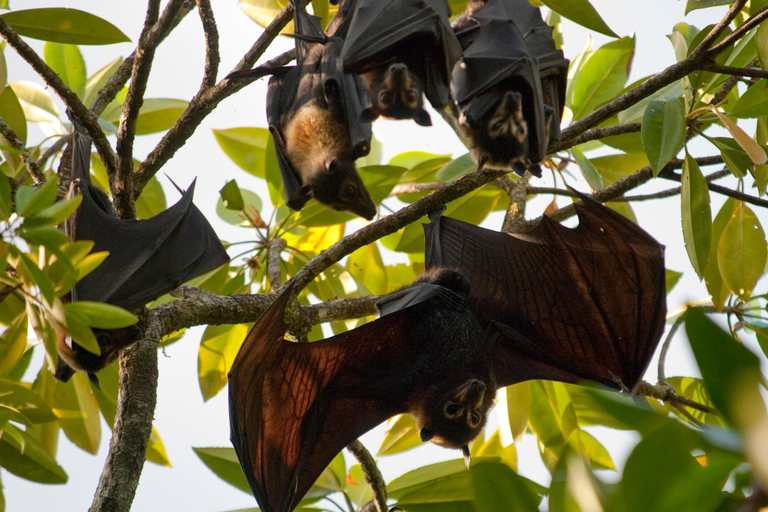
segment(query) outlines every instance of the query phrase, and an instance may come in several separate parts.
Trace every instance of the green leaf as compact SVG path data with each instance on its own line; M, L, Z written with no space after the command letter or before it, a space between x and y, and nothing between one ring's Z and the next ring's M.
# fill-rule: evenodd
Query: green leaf
M203 448L193 447L194 451L204 464L215 474L224 481L246 493L250 494L251 490L244 475L235 452L233 448L215 448L217 447Z
M379 295L387 293L388 288L387 273L384 267L383 261L376 243L372 243L361 248L351 254L347 260L346 269L353 277L364 285L372 294Z
M7 63L3 52L0 48L0 92L8 85L7 78Z
M761 80L756 83L747 89L745 93L740 97L729 113L729 115L739 118L755 118L768 116L768 93L765 80Z
M69 439L82 450L95 455L98 451L101 434L101 428L98 403L94 395L93 386L85 374L81 372L77 372L68 383L57 382L54 394L54 406L59 417L59 424Z
M39 188L25 186L19 187L16 197L16 206L18 215L25 217L33 217L55 203L58 190L58 180L55 175Z
M265 163L264 159L266 148L270 141L270 135L268 130L263 128L252 128L243 127L223 130L213 129L215 137L221 148L232 161L245 171L260 178L265 178Z
M515 442L520 441L527 430L529 417L531 410L532 395L530 382L522 382L505 388L507 415L511 434Z
M11 128L20 140L26 144L27 132L27 122L23 108L13 88L9 87L5 87L0 94L0 116ZM7 145L4 137L0 138L0 145Z
M4 379L0 381L0 404L13 408L22 414L32 423L44 423L54 421L58 418L51 408L41 396L26 385Z
M717 261L719 270L726 285L743 300L748 300L757 281L763 273L768 255L768 248L766 244L765 233L758 219L752 210L741 201L737 201L732 217L724 230L720 239L717 250Z
M682 172L682 189L681 193L682 205L682 222L683 236L690 261L699 278L703 279L710 248L712 231L711 222L710 200L707 184L699 168L694 159L687 155L686 156Z
M604 184L599 172L589 159L585 157L585 156L578 147L572 147L569 151L578 165L584 177L592 190L599 190L603 188Z
M147 461L162 466L170 467L171 465L163 443L154 426L153 425L147 448L146 455Z
M9 12L1 17L17 32L23 36L60 43L80 45L101 45L125 42L130 42L129 38L116 27L105 20L89 13L75 9L61 8L43 8Z
M0 466L12 473L24 479L39 483L58 484L66 483L68 478L65 472L37 441L31 436L12 425L6 425L0 443Z
M242 211L245 207L243 198L239 188L235 180L229 180L219 192L225 208L229 210Z
M70 199L58 201L36 214L34 217L50 219L51 225L56 225L60 224L71 215L79 206L82 200L82 196L76 196Z
M173 126L189 105L188 101L176 99L152 98L148 99L144 99L136 124L136 135L144 135L167 130ZM115 109L109 114L106 110L101 117L108 122L113 123L118 123L121 113L121 109Z
M23 109L26 120L30 122L59 123L58 117L59 115L58 109L50 92L39 85L29 82L17 82L9 85L13 90L17 97Z
M162 187L154 175L143 189L135 204L136 208L136 214L138 219L148 219L153 217L161 212L166 210L167 206L165 195Z
M620 112L617 116L617 120L619 124L625 124L641 120L644 116L649 104L655 101L660 101L665 102L677 99L678 101L685 95L685 90L683 80L679 80L668 85ZM633 89L639 85L645 82L645 78L627 87L622 93Z
M0 375L3 375L15 366L25 352L27 343L27 334L28 326L26 316L21 316L10 326L6 327L0 336ZM0 403L7 403L4 396Z
M599 172L605 185L611 184L624 178L649 164L648 160L644 153L632 153L630 154L620 154L591 158L590 161Z
M643 147L656 177L663 167L679 152L683 145L685 137L686 123L682 104L676 98L669 101L654 101L649 104L644 116L642 124L642 135Z
M523 478L519 476L506 465L499 463L486 462L473 465L470 469L471 480L474 488L475 500L473 504L473 510L480 512L497 512L501 510L513 512L538 512L538 498L530 490L524 482Z
M753 398L755 393L759 393L758 385L761 380L760 365L759 359L751 352L708 318L700 308L691 307L684 314L686 332L703 379L706 389L715 405L730 424L737 425L743 422L744 416L753 416L760 413L765 414L765 406L759 396L748 405L744 398ZM748 407L752 410L743 410L744 406Z
M471 154L467 153L462 156L453 160L445 165L438 171L436 176L439 183L447 183L453 181L466 174L472 172L477 169L477 165L472 158Z
M688 0L686 4L685 15L694 10L701 9L723 5L731 4L733 0Z
M221 391L227 382L227 376L235 357L249 330L249 326L244 324L236 325L211 325L206 328L201 341L198 356L198 376L200 388L204 401L207 401Z
M250 223L244 219L240 213L227 208L224 203L224 199L220 196L218 200L217 199L216 211L219 217L227 223L238 226L250 226ZM238 188L244 205L253 207L259 212L263 207L261 199L257 194L249 190Z
M283 185L278 163L273 138L270 133L269 143L266 145L264 162L265 170L265 176L270 197L271 202L273 206L284 205L286 201L283 190Z
M8 178L0 173L0 219L7 221L13 212L11 201L11 186ZM0 117L2 117L1 113Z
M59 76L68 88L76 93L78 97L82 99L85 93L86 73L86 67L82 56L79 49L76 45L47 42L44 46L44 55L45 61Z
M288 0L239 0L238 5L250 18L263 28L266 28L288 2ZM295 29L292 21L280 32L283 34L293 34Z
M760 66L763 70L768 70L768 24L764 23L760 23L756 32L755 37L756 52L759 60Z
M712 402L710 395L706 391L703 380L698 378L688 377L669 377L667 380L674 388L679 395L709 407L715 410L715 406ZM724 421L716 414L708 413L692 408L685 409L698 420L705 424L722 427L725 426Z
M389 419L387 427L387 431L378 452L378 456L382 456L389 455L405 451L422 444L416 425L415 419L410 414L402 414Z
M49 279L29 256L25 253L21 253L19 263L16 270L20 273L27 286L30 287L36 285L40 288L40 291L48 304L53 304L55 296L52 284Z
M101 355L101 350L97 340L92 331L77 315L67 314L67 307L70 304L65 304L66 323L60 326L71 336L72 340L89 352L97 355Z
M26 225L28 225L30 221L25 221L20 232L21 237L30 244L45 246L49 248L60 247L72 241L63 231L53 227L45 227L26 229Z
M674 270L665 269L665 279L666 293L668 294L674 287L678 282L681 276L682 276L682 272L672 271Z
M126 327L138 323L138 317L122 308L110 304L87 301L78 301L69 304L65 304L64 307L68 318L75 317L80 321L92 327L102 329L117 329Z
M737 142L733 138L723 137L712 137L708 139L719 149L724 161L730 170L735 176L740 178L746 176L747 172L753 165L752 160Z
M577 120L592 112L600 105L612 99L623 89L628 77L629 70L634 52L635 41L634 37L626 37L607 43L591 55L580 72L575 86L572 107L573 119Z
M562 16L584 27L599 33L612 37L618 37L607 25L595 9L588 0L539 0L545 5Z
M122 56L117 58L87 78L85 85L85 89L83 102L87 107L91 107L99 92L123 62Z
M389 165L372 165L358 168L358 172L372 199L375 204L380 204L389 194L396 185L401 181L401 177L406 172L405 168Z

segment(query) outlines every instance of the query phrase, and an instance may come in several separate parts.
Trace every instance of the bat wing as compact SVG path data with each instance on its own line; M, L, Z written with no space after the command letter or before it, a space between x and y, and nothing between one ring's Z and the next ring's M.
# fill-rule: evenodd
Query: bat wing
M446 217L425 226L427 241L426 265L463 269L470 281L469 307L484 325L495 324L499 335L494 354L494 367L500 387L533 378L574 382L589 379L614 387L633 388L642 376L663 332L666 312L663 247L638 226L615 212L583 196L584 206L577 206L579 225L574 229L565 228L547 217L531 232L519 236L490 231Z
M392 60L397 56L409 55L415 46L425 53L424 93L435 108L441 108L448 104L450 72L461 57L461 48L448 22L450 10L445 0L357 0L346 37L342 58L344 72L361 73Z
M73 165L73 192L82 194L82 202L73 220L65 226L65 230L74 240L94 240L94 251L106 251L110 253L106 260L77 284L72 293L72 300L88 300L109 303L131 309L156 298L192 278L219 267L230 259L204 215L192 203L194 183L174 206L148 220L126 220L115 218L105 194L89 183L88 170L91 140L76 132Z
M412 385L408 377L417 357L416 344L406 342L407 327L421 312L418 306L399 311L346 333L313 343L294 343L283 339L287 327L282 318L293 287L289 285L256 323L244 342L229 374L231 439L252 491L264 512L288 512L295 506L338 452L356 438L393 415L405 412Z

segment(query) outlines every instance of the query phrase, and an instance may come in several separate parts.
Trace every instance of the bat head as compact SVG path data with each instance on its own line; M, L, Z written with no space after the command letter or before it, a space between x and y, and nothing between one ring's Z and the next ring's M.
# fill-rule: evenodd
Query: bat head
M469 378L456 385L437 384L431 387L413 413L416 417L421 439L426 442L427 440L444 447L464 450L467 445L478 436L485 424L488 412L494 403L496 388L495 381L484 382L475 378Z
M431 126L431 119L428 113L424 108L424 87L421 79L408 65L402 62L395 62L388 65L376 68L362 75L367 87L369 97L373 103L373 110L377 111L379 115L389 118L400 119L412 119L422 126Z
M461 110L459 124L464 135L470 142L471 152L475 160L489 167L505 169L513 168L515 164L525 159L529 149L529 128L523 112L523 96L519 92L508 90L502 94L492 93L478 97L475 104L471 103Z
M349 211L368 220L372 220L376 213L376 207L356 170L353 158L342 157L331 159L326 165L326 169L315 176L311 186L313 198L337 211Z

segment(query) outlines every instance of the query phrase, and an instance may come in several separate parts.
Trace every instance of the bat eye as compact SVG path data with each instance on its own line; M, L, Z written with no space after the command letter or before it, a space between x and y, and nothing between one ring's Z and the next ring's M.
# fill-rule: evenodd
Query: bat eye
M356 187L351 183L347 183L340 188L340 196L346 200L350 199L354 197L356 191Z
M417 95L415 91L408 91L406 96L408 101L411 102L413 102L417 100Z
M445 408L445 412L446 416L450 417L454 417L460 413L461 407L459 404L453 403L449 403Z
M388 104L389 104L392 98L392 93L389 91L385 91L380 94L379 98L381 103Z
M497 131L501 130L503 126L503 121L497 121L492 124L492 130Z
M472 412L471 417L471 421L473 425L478 425L481 419L480 416L477 412Z

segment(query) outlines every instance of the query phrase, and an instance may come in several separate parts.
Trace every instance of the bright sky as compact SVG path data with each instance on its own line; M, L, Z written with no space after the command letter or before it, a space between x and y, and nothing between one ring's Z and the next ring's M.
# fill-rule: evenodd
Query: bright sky
M160 383L155 425L165 444L173 469L146 464L134 504L134 510L223 511L256 506L254 499L221 481L201 463L190 447L230 446L226 391L203 405L197 381L197 350L202 328L195 328L164 354L160 353ZM219 148L210 129L265 125L265 79L223 102L159 174L170 204L178 199L163 174L186 187L196 175L198 180L196 203L208 216L221 238L232 242L245 239L249 232L218 221L214 208L219 189L234 176L241 187L267 194L261 182L236 167ZM641 2L591 0L613 31L622 36L636 33L637 47L630 82L662 69L674 62L673 48L665 37L676 23L683 20L700 28L718 20L724 8L697 11L683 18L684 0L645 0ZM109 429L103 421L102 445L97 456L87 455L60 435L58 460L70 477L64 486L41 485L22 480L3 470L3 484L8 512L36 512L54 507L61 512L86 510L91 502L109 443ZM194 10L158 51L148 89L148 97L190 99L198 89L202 76L204 48L199 19ZM640 222L667 247L667 267L687 273L671 296L670 311L689 300L706 297L685 256L681 238L679 202L676 198L635 209ZM410 150L461 154L465 152L451 130L433 113L434 127L424 129L410 122L377 121L374 126L375 135L384 142L385 162L393 155ZM261 31L233 2L213 2L221 40L220 80L236 64ZM14 0L11 5L16 9L61 6L61 4L91 12L113 23L136 42L145 16L137 2ZM381 460L380 466L388 480L433 458L452 458L459 455L430 445L429 449ZM116 46L81 48L90 74L120 55L127 56L134 47L135 43ZM548 480L531 436L519 447L521 472L541 482ZM586 46L588 31L565 20L564 27L565 52L571 59ZM685 338L680 336L672 347L668 360L680 365L668 375L695 373ZM8 48L9 81L38 80L33 71ZM138 157L147 154L160 138L153 135L137 138ZM381 442L382 428L362 439L374 454ZM293 43L284 38L269 51L267 58L289 49ZM539 216L550 197L530 204L529 217ZM614 446L610 449L619 463L625 459L628 449ZM644 190L667 188L674 184L667 182L647 185ZM722 198L713 195L713 213L722 205ZM32 366L36 373L43 356L40 349ZM596 47L608 41L604 36L596 36ZM498 230L501 220L497 217L488 223ZM655 382L655 369L650 369L647 380ZM28 40L36 48L42 50L42 42ZM532 185L548 186L545 181L533 180ZM43 136L33 129L30 138ZM600 430L601 441L607 436Z

